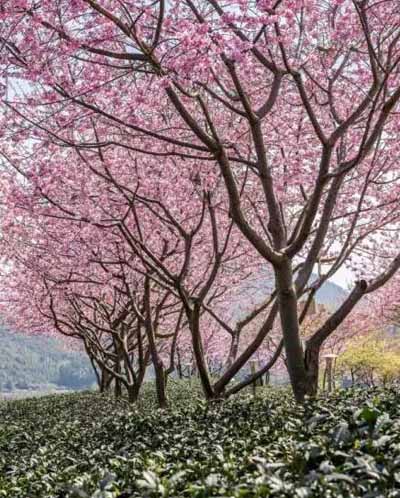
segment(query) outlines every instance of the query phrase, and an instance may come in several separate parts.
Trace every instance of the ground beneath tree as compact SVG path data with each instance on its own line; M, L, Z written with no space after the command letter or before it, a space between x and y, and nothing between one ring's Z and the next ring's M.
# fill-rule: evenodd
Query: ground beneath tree
M296 406L289 394L283 391L265 391L255 399L247 395L208 407L198 394L193 396L188 385L176 384L170 390L171 410L161 412L155 408L153 393L147 387L139 408L133 408L123 401L117 402L108 397L89 393L51 396L44 398L0 403L0 496L16 498L40 498L219 497L366 497L400 497L400 393L395 390L350 390L308 403L303 407Z

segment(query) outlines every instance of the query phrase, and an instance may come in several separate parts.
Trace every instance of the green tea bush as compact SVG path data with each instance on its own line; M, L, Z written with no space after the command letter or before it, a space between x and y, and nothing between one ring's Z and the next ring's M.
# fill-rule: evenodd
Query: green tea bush
M400 393L392 389L347 390L308 402L303 406L296 405L289 393L272 389L263 391L255 399L248 395L206 405L196 384L174 383L168 386L172 409L164 411L157 409L153 394L147 385L139 407L133 407L124 401L117 401L107 396L92 393L50 396L45 398L0 403L0 496L11 498L89 498L223 497L242 498L269 497L339 497L389 498L400 497Z

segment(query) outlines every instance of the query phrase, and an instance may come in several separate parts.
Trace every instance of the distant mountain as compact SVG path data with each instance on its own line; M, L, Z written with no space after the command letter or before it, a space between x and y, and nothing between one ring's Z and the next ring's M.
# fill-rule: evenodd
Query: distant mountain
M0 328L0 391L12 391L16 389L32 389L50 386L77 389L90 387L96 380L90 363L85 355L79 352L64 351L60 342L55 339L42 336L32 336L8 331Z
M240 319L250 309L255 305L264 301L272 291L272 280L271 275L262 272L254 276L249 277L242 286L231 304L233 319ZM344 300L349 293L337 284L328 281L319 289L316 295L316 299L317 303L322 304L331 309L339 306ZM311 282L316 278L316 275L312 275Z
M336 307L342 303L346 299L348 292L337 284L328 281L320 288L316 295L316 301L329 307Z

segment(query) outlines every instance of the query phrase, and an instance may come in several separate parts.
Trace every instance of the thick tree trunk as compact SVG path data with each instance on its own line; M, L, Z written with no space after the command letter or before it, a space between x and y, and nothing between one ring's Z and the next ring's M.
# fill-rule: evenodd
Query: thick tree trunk
M122 387L121 380L117 378L115 378L114 389L114 396L117 398L121 398L122 396Z
M160 408L165 408L167 405L166 386L164 372L164 367L161 359L158 353L155 341L154 330L153 332L152 324L148 322L146 327L148 338L150 353L155 373L156 387L158 402Z
M106 392L105 391L105 385L104 376L104 372L102 372L100 380L99 388L99 392L102 393Z
M148 349L145 354L142 356L136 378L135 380L134 378L132 383L126 385L128 396L128 401L131 403L136 403L139 397L140 391L143 384L144 379L148 361L150 356L150 352Z
M228 368L232 366L233 363L236 359L238 354L239 348L239 332L238 330L234 330L234 332L232 336L230 348L228 356L228 359L226 364Z
M128 398L129 403L136 403L138 398L139 393L139 389L137 385L129 385L131 386L127 386Z
M160 361L154 364L156 379L156 384L158 403L160 408L166 408L167 406L166 385L164 367Z
M150 354L155 373L156 387L158 402L160 408L167 408L167 399L165 386L164 367L157 349L154 326L152 319L152 312L150 299L151 291L150 279L146 276L145 285L145 329L149 346Z
M110 382L109 383L110 375L104 367L101 368L100 381L100 392L103 393L107 392L109 388Z
M177 349L177 368L179 379L183 379L183 374L182 367L181 358L179 350L179 346Z
M105 389L106 391L110 391L112 382L113 380L113 375L109 372L107 370L105 380Z
M309 390L307 374L305 366L303 350L300 337L300 329L298 315L298 305L296 292L293 279L292 265L291 261L287 259L275 269L280 318L287 361L287 367L294 395L298 402L303 402L305 395L309 394Z
M211 384L209 373L201 339L200 326L200 309L196 304L193 309L187 309L186 311L192 338L193 351L196 363L196 366L198 373L206 399L213 399L215 396L213 388Z
M154 333L151 326L148 325L147 328L150 353L155 373L156 387L158 403L160 408L165 408L167 405L166 387L165 382L164 371L164 367L158 353L155 342Z
M114 345L117 358L115 364L115 370L116 374L120 375L121 373L121 367L120 350L119 346L115 341L115 345ZM122 396L122 384L121 380L117 377L116 376L114 383L114 394L116 398L121 398Z
M305 363L308 383L306 393L311 396L316 396L318 391L319 373L319 362L320 346L318 345L307 344L305 354Z

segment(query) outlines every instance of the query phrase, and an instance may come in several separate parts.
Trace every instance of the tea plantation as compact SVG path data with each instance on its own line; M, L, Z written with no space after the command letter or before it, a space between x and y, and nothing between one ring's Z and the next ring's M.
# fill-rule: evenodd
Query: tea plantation
M176 384L169 392L172 408L166 411L156 410L150 390L145 393L140 406L135 408L106 396L91 393L53 396L44 398L0 403L0 496L10 498L37 498L224 497L241 498L270 497L346 497L383 498L400 497L400 393L394 390L347 390L298 406L285 391L265 391L255 398L247 395L220 403L208 405L186 385Z

